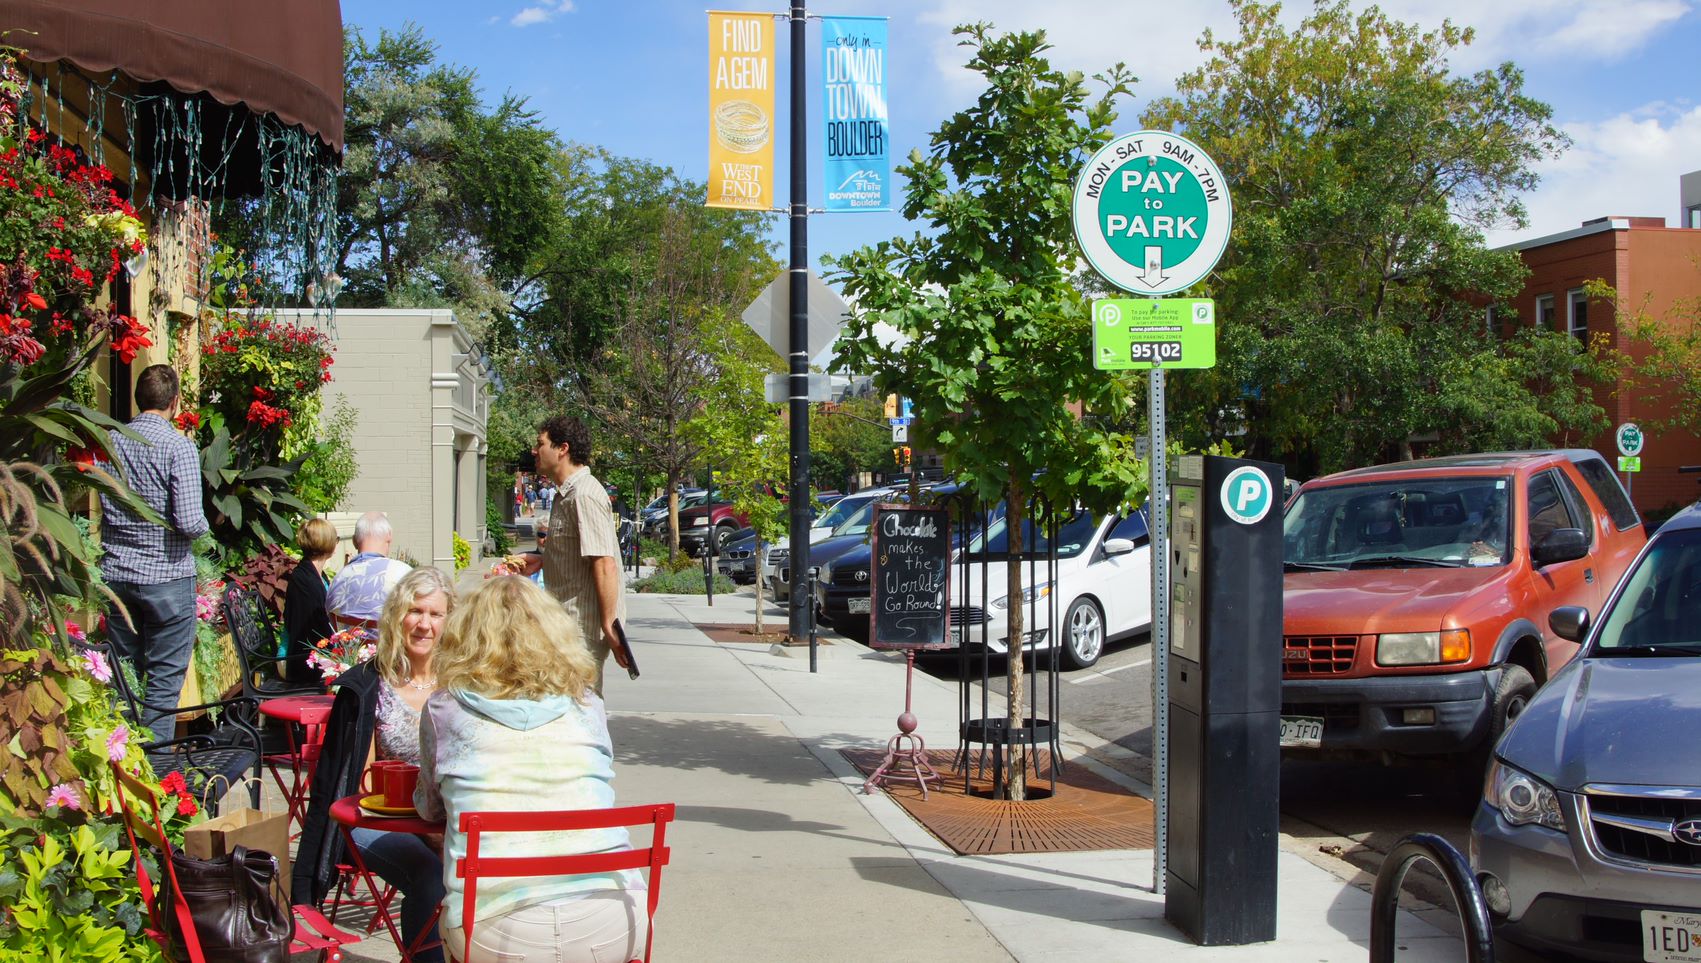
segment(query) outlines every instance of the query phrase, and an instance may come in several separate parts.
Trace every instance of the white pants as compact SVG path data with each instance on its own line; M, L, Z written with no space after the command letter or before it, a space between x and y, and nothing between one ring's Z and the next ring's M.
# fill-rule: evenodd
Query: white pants
M444 926L441 933L445 949L462 963L623 963L642 958L648 933L647 890L598 891L518 910L508 915L478 920L474 925L469 956L463 928Z

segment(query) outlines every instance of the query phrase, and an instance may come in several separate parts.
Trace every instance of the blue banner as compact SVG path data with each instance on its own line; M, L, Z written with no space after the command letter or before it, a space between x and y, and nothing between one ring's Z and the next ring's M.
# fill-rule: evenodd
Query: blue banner
M825 136L825 211L890 211L890 145L885 73L887 46L887 19L882 17L823 17L823 68Z

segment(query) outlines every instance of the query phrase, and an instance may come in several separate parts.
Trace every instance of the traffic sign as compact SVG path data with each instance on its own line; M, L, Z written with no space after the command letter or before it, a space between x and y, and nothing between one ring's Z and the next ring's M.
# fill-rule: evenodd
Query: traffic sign
M1094 154L1078 176L1073 197L1073 218L1076 237L1090 265L1112 285L1140 295L1159 296L1187 289L1210 273L1226 248L1232 221L1232 209L1226 181L1217 165L1200 147L1177 135L1161 131L1144 130L1118 137Z
M1640 472L1641 468L1641 458L1638 456L1620 456L1618 459L1618 469L1620 472L1631 473Z
M909 428L908 424L893 424L891 430L892 444L908 444Z
M1210 368L1215 366L1215 331L1214 302L1208 299L1100 299L1092 303L1094 367L1101 370L1143 369L1160 366L1164 368Z
M1231 520L1242 525L1252 525L1263 519L1275 502L1275 492L1268 476L1259 468L1252 466L1243 466L1229 473L1220 490L1220 498L1223 509Z
M1617 427L1615 434L1619 455L1633 457L1641 454L1645 444L1645 435L1636 423L1626 422Z

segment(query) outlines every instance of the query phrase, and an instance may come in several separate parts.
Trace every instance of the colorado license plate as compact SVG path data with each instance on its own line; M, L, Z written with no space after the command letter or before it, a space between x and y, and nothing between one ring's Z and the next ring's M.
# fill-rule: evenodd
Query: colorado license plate
M871 610L871 599L857 597L846 600L849 614L869 614Z
M1641 914L1643 946L1643 960L1652 963L1701 963L1701 914L1644 910Z
M1315 717L1280 717L1280 747L1320 748L1323 729L1323 719Z

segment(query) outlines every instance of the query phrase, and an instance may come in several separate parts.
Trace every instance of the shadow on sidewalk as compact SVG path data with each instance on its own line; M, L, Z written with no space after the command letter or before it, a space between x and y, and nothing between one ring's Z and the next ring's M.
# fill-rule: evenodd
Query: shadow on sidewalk
M842 825L796 818L787 813L769 810L716 806L679 805L677 809L678 819L683 822L710 823L728 829L754 833L799 832L891 848L907 859L908 855L901 845L890 839L879 839L847 832ZM885 864L890 864L890 857L877 860Z
M1120 931L1168 937L1173 943L1193 945L1162 921L1163 902L1152 897L1149 887L1130 881L1108 880L1060 870L1039 869L1030 865L1019 866L1020 872L1007 874L979 867L960 858L947 861L932 860L922 862L928 873L956 897L970 904L981 904L1019 912L1042 914L1050 920L1086 923ZM923 891L927 890L904 877L892 877L879 860L852 857L853 868L866 880ZM1064 881L1050 882L1033 877L1035 873L1058 876Z
M733 776L756 778L773 785L805 785L820 781L835 782L836 778L797 737L749 723L724 719L660 719L643 715L615 714L609 719L617 769L624 764L680 770L711 770ZM825 742L855 745L869 742L866 736L837 733L819 737Z

